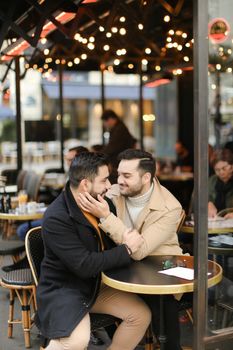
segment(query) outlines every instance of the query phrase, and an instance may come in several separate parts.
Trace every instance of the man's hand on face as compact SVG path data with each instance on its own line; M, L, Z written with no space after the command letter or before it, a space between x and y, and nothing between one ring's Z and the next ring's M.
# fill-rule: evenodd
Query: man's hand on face
M108 202L100 195L98 195L96 200L94 197L93 197L87 192L83 193L79 193L78 196L78 203L81 209L90 213L96 217L99 218L105 218L110 215L110 212Z
M140 248L140 247L143 243L143 239L141 235L139 234L137 230L133 229L128 229L130 230L126 230L123 235L123 244L125 244L129 247L133 254L134 253Z

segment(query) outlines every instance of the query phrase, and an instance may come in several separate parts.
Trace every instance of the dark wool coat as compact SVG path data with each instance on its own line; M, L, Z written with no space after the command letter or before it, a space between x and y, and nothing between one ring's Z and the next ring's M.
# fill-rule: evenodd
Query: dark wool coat
M109 159L114 168L115 167L116 167L118 162L117 161L117 157L119 153L129 148L133 148L135 146L136 140L130 133L128 129L122 121L119 121L113 128L110 132L110 135L109 142L104 149L104 153L106 153L109 157Z
M38 310L36 319L36 323L44 337L51 339L69 336L76 326L89 311L94 303L98 294L101 278L101 272L115 267L119 267L130 263L130 258L125 245L114 246L113 242L106 236L104 236L105 243L110 249L101 252L99 237L94 227L90 224L77 205L71 192L68 183L65 189L53 203L47 209L43 222L42 234L45 247L45 256L41 266L41 271L39 284L37 290L37 296Z

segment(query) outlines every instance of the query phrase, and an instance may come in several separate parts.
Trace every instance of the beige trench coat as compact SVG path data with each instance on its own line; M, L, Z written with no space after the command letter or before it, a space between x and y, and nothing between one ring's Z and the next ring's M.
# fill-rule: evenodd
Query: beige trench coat
M179 245L176 231L180 218L182 208L177 199L164 187L160 185L159 181L155 178L154 183L154 188L149 201L138 217L134 228L143 236L144 242L138 251L131 256L135 260L140 260L149 255L182 255L182 251ZM124 196L113 194L111 199L116 207L117 213L117 217L112 213L101 223L99 225L104 232L108 233L113 241L118 244L122 244L123 234L127 228L124 223L126 213L125 200Z

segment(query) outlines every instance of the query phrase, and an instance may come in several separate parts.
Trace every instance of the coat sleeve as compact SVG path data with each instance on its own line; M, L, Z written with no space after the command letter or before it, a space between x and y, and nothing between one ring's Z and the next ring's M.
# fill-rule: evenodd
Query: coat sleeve
M143 238L144 242L137 251L131 257L135 260L140 260L144 258L157 250L161 245L169 243L169 241L173 240L177 240L176 228L180 218L181 209L182 208L178 207L163 214L159 219L151 220L148 225L144 224L142 227L141 234ZM103 231L109 234L110 238L117 244L122 244L123 236L124 232L127 228L120 219L113 214L110 214L100 225Z
M46 249L52 253L56 258L61 261L64 267L81 278L88 278L93 277L102 271L126 265L130 263L130 257L124 244L102 252L91 251L86 248L76 231L75 231L72 223L68 220L64 220L64 217L58 218L58 216L50 216L49 219L45 220L43 226L43 237Z

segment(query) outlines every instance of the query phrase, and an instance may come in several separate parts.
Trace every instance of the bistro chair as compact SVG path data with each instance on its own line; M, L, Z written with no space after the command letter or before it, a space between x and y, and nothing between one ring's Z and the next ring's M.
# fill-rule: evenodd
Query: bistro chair
M4 274L0 281L0 285L4 288L8 289L10 294L9 303L9 308L8 331L8 338L12 338L13 334L13 325L16 324L21 323L23 328L24 335L25 347L27 348L31 347L30 336L30 330L33 324L33 315L31 312L31 305L33 308L34 313L36 308L35 303L35 286L31 272L31 270L27 268L23 269L19 269L8 272ZM21 319L15 319L14 314L14 306L16 297L21 305Z
M41 234L41 227L38 226L29 230L27 233L25 241L26 252L29 264L32 274L34 281L35 286L39 285L38 284L40 273L40 268L44 255L44 246ZM113 316L105 314L90 313L91 325L91 330L94 331L99 329L116 323L120 321L119 319ZM48 344L49 340L41 337L41 346L42 344L41 350Z

